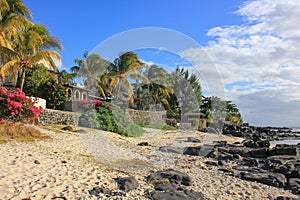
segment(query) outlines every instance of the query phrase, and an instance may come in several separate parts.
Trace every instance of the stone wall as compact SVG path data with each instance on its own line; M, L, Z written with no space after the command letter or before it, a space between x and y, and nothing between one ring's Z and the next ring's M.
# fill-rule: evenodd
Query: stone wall
M138 110L126 109L126 113L127 113L134 123L139 124L152 124L165 125L165 119L162 117L167 113L164 111L146 111Z
M74 125L78 125L79 118L81 114L82 113L69 112L56 110L48 109L44 109L39 116L39 118L38 120L40 124L57 124Z
M39 123L44 124L57 124L74 125L78 125L79 118L81 114L81 113L72 112L55 110L49 109L44 109L39 116ZM137 110L127 109L126 112L129 116L132 121L137 124L152 124L165 125L165 119L162 117L164 116L166 112L164 111L147 111Z

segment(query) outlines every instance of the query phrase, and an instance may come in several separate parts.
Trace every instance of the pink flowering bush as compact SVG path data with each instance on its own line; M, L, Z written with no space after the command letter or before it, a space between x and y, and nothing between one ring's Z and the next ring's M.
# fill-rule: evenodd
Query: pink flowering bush
M42 109L41 107L36 107L35 104L37 101L36 97L35 99L27 98L24 92L23 92L18 88L14 90L8 90L4 87L0 87L0 113L1 111L0 118L2 123L4 119L5 120L9 120L28 123L29 122L33 122L35 123L38 118L39 114L41 113Z
M79 102L78 107L78 111L83 112L85 112L92 109L98 110L100 109L103 102L100 100L83 100Z

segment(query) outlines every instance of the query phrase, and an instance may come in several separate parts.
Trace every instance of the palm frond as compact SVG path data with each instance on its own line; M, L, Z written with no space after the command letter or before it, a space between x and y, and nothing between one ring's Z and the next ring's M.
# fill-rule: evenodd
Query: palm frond
M17 76L20 69L21 64L22 64L20 60L16 59L14 60L12 60L4 64L0 69L1 76L4 78L6 75L10 77L12 81L12 82L16 83Z

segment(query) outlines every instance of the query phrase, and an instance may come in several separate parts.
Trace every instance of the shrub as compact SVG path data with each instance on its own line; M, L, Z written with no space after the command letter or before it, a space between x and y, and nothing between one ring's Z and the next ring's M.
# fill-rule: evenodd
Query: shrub
M40 87L42 92L40 96L46 100L46 107L52 109L59 110L63 110L64 106L65 101L66 103L67 97L67 93L66 89L62 84L53 80L49 82L47 82Z
M140 136L144 132L142 128L135 124L130 122L126 114L119 106L110 104L111 103L96 100L86 101L80 103L81 108L78 109L87 111L82 114L79 120L79 125L82 126L99 129L106 131L114 132L122 135L129 136ZM94 109L87 110L92 107Z
M30 122L34 122L35 123L38 117L38 116L42 110L42 109L43 108L34 106L34 105L37 101L37 99L35 99L27 98L24 92L23 92L18 88L14 90L8 90L4 87L0 87L0 110L1 112L0 119L7 119L15 121L26 122L26 123Z

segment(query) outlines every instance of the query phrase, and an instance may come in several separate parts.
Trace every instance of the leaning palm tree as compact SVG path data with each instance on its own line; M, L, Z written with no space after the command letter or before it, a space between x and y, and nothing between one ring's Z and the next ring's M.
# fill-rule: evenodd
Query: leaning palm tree
M140 61L137 54L136 54L132 52L125 52L115 59L113 64L110 65L108 75L111 79L110 83L110 87L114 89L114 93L116 94L116 98L117 100L120 92L120 88L122 85L124 89L128 94L129 98L132 105L134 104L134 93L131 84L128 79L132 76L138 77L139 68L146 65Z
M71 71L78 77L84 78L84 85L89 89L96 88L101 94L105 99L107 95L112 95L108 85L109 77L106 76L107 69L111 64L110 62L104 59L99 55L97 54L90 54L89 56L88 52L84 52L84 59L76 58L75 57L74 62L78 65L71 67Z
M12 37L15 36L18 31L19 28L25 23L31 24L30 23L28 19L32 18L31 12L25 5L22 1L23 0L0 0L0 45L6 47L11 48Z
M57 71L55 61L61 61L61 56L54 50L62 50L62 44L55 38L50 35L46 27L42 25L30 24L23 24L23 25L18 32L14 37L12 48L9 48L4 46L0 46L0 51L1 55L5 55L6 59L3 66L0 69L0 73L3 77L8 74L14 83L16 83L16 80L19 74L21 74L20 87L21 91L23 89L26 71L30 68L35 64L42 63L46 65L50 69Z

